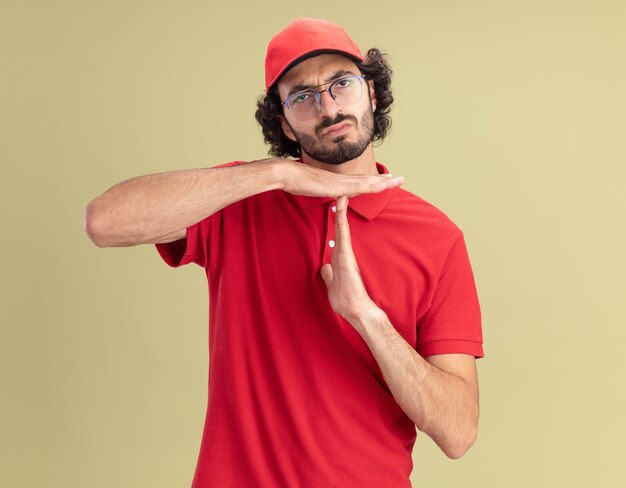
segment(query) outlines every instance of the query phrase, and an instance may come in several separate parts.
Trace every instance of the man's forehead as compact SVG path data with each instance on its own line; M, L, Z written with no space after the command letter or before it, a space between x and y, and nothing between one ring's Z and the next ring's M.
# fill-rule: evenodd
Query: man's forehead
M284 74L278 82L278 88L281 93L284 91L289 92L294 86L315 86L332 78L335 73L342 72L349 72L355 74L359 74L360 72L355 62L351 59L345 56L338 54L322 54L307 59L299 63Z

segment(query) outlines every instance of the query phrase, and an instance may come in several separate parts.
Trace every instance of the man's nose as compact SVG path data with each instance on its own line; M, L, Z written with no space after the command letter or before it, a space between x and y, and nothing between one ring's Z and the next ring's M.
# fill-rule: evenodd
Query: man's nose
M328 90L324 90L320 92L320 97L319 101L320 105L320 115L329 117L334 118L337 113L339 109L339 105L334 98L333 98Z

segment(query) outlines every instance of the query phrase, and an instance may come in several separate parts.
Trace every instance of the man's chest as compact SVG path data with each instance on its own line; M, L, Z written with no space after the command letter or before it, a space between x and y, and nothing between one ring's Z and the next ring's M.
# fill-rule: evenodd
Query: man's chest
M323 264L330 262L336 243L333 202L313 208L292 208L286 211L280 208L270 211L256 207L246 209L239 215L240 219L222 250L220 272L229 284L236 279L241 290L262 290L263 296L281 303L301 303L304 308L313 311L321 306L319 302L325 288L319 273ZM434 271L426 252L428 245L420 241L419 232L390 223L382 215L379 219L367 220L353 212L349 215L352 244L365 286L370 296L379 307L385 311L396 328L411 345L416 344L416 325L429 306L434 286Z

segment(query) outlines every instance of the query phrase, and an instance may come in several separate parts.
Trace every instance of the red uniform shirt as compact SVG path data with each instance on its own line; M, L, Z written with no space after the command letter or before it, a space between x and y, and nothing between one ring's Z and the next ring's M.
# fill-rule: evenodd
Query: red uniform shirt
M334 243L334 199L296 196L277 190L258 194L229 206L187 229L187 239L156 246L163 258L171 267L194 262L205 268L209 284L209 375L207 416L192 488L261 487L356 487L397 488L410 486L411 453L416 436L415 426L396 403L369 348L352 326L332 310L319 269L330 260ZM368 294L385 313L395 328L422 356L447 353L462 353L483 356L479 302L462 232L442 211L400 187L380 193L350 198L348 215L353 247ZM379 163L379 172L388 173Z

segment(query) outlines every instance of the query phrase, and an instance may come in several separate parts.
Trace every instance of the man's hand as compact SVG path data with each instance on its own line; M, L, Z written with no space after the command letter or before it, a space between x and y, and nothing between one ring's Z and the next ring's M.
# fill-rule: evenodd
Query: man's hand
M363 283L355 256L353 252L349 227L347 216L348 200L347 196L340 196L337 200L336 206L335 229L335 238L336 244L332 254L331 264L325 264L321 269L321 275L328 289L330 303L334 311L343 317L355 327L365 316L381 312L370 298Z
M283 160L280 166L282 173L282 189L291 194L307 196L336 197L343 195L350 197L367 193L375 193L399 186L404 182L403 177L393 177L387 174L379 175L343 175L312 167L303 163L287 160Z

